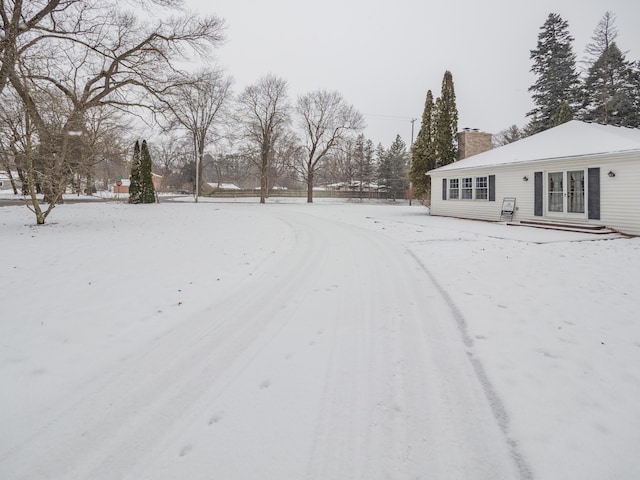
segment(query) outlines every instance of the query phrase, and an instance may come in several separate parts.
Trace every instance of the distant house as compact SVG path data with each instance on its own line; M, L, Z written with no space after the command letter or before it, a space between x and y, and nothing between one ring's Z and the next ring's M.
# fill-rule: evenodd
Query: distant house
M130 180L128 179L123 179L115 182L111 185L110 186L109 190L112 192L116 194L128 194L129 192Z
M358 191L375 192L381 190L380 186L374 183L366 182L352 181L350 182L340 182L326 185L326 189L332 191Z
M9 191L7 190L14 191L11 183L11 179L6 172L0 172L0 191ZM17 172L11 172L11 176L16 184L16 188L19 190L21 189L22 183Z
M242 189L234 184L226 183L207 183L206 186L205 190L213 190L211 191L219 190L232 191L236 190L240 190Z
M109 186L109 191L118 194L129 194L130 179L121 179L116 181ZM155 192L159 191L162 185L162 181L163 177L159 175L152 173L152 182L154 186ZM117 183L120 182L120 185Z
M152 172L152 182L154 186L154 190L157 192L160 191L163 183L163 176L156 174Z
M640 235L640 129L571 121L559 126L495 149L483 152L428 172L431 178L431 214L445 216L496 221L500 220L503 198L515 198L515 208L513 219L523 221L532 220L607 226L627 234Z

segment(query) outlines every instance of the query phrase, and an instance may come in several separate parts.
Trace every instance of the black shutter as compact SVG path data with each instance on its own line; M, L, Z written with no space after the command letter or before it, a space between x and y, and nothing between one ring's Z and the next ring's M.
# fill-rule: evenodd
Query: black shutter
M598 220L600 219L600 168L588 168L588 218Z
M495 175L489 175L488 180L488 186L489 192L488 190L489 201L495 201Z
M534 172L534 216L543 216L543 172Z
M442 200L447 200L447 180L448 179L444 178L442 180Z

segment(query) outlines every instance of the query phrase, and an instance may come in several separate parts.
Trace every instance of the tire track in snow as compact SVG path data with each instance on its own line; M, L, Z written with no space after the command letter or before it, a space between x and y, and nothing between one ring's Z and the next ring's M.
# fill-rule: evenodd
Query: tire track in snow
M330 478L379 479L429 478L506 480L522 476L500 428L496 423L484 391L468 359L467 351L451 318L450 307L436 297L426 298L433 289L432 284L398 243L370 231L324 219L308 226L321 236L328 232L345 252L342 266L346 273L358 271L359 277L350 279L349 302L339 306L345 314L341 324L337 325L324 383L324 392L306 476L308 480ZM366 308L366 314L358 311L357 304Z
M312 207L302 212L264 210L295 230L298 242L288 251L287 270L269 268L240 286L240 291L155 341L146 352L135 355L75 404L75 412L67 411L9 459L17 474L6 478L149 479L187 478L183 470L189 464L194 478L222 478L226 480L262 478L353 479L373 480L385 478L510 479L518 477L512 449L505 444L505 432L497 425L479 377L451 317L452 305L442 294L427 298L434 284L400 245L376 233L332 220L312 219ZM278 403L265 399L283 394L307 399L295 412L302 428L290 427L291 414L278 411ZM316 314L308 309L318 308L324 322L320 338L315 321L292 328L292 316L302 313ZM275 371L266 353L273 354L274 343L283 350L274 352L297 367L297 375ZM196 427L206 430L214 439L202 449ZM281 305L298 304L281 316ZM255 427L275 429L271 432L252 432ZM241 437L246 431L256 436L250 441ZM235 444L245 448L242 452L232 451ZM260 443L264 437L278 444ZM226 406L216 400L227 396ZM453 312L456 322L465 319ZM232 455L231 463L219 460ZM315 375L307 375L311 364Z
M509 445L512 457L518 468L521 480L532 480L534 477L531 469L520 452L516 441L510 437L509 426L509 418L503 403L499 396L492 385L480 360L473 355L472 352L468 352L470 361L472 365L478 380L482 386L487 399L490 405L497 423L505 436L508 445ZM473 348L473 340L468 333L466 320L461 312L446 290L442 287L433 274L413 251L407 249L408 254L413 258L420 268L429 278L450 309L458 327L464 343L469 348Z
M146 457L157 448L170 442L166 435L174 425L183 423L185 415L208 406L215 397L225 391L257 357L260 351L283 326L277 312L294 292L307 282L318 265L322 265L323 249L307 232L295 229L296 239L287 252L288 264L299 267L288 272L281 272L274 262L239 286L239 291L158 338L145 351L134 355L115 368L113 372L90 387L70 408L64 408L25 442L6 453L0 461L0 472L4 478L21 479L43 478L86 479L141 478L131 473L146 471ZM192 445L188 444L175 454L183 458L192 451ZM278 273L277 288L263 288L264 283L273 282L274 273Z

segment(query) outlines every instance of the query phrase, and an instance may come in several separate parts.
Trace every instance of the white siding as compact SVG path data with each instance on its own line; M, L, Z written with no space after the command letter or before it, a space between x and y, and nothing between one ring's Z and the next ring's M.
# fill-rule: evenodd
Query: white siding
M514 220L535 220L550 219L566 222L572 221L581 223L607 226L631 235L640 235L640 153L602 155L538 161L515 165L507 165L478 168L467 168L432 173L431 214L492 221L499 221L503 197L516 197L516 209ZM583 169L600 167L600 220L588 220L586 211L584 217L559 217L547 216L545 210L542 217L534 216L534 173L538 171L544 172ZM442 179L483 176L495 175L495 202L484 200L442 200ZM588 205L587 194L588 185L585 192L585 211ZM546 190L542 200L546 210ZM614 171L615 177L608 177L608 171ZM547 177L543 175L543 185ZM528 181L522 179L526 176Z

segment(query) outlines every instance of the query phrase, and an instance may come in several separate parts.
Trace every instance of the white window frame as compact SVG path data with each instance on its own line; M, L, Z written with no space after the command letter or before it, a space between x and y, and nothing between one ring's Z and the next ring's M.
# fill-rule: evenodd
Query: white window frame
M459 186L460 182L458 178L452 178L454 179L449 179L448 198L458 200L460 197L460 193ZM454 183L455 181L455 186L453 185Z
M447 179L447 199L452 200L479 201L489 201L489 175L480 175L476 176L455 177Z
M474 178L474 199L479 200L488 200L488 186L489 188L488 176L478 176ZM484 185L481 185L482 180L484 183ZM484 196L480 196L481 193Z
M473 200L474 181L474 177L462 177L460 184L461 184L460 191L461 192L460 199L465 200Z

